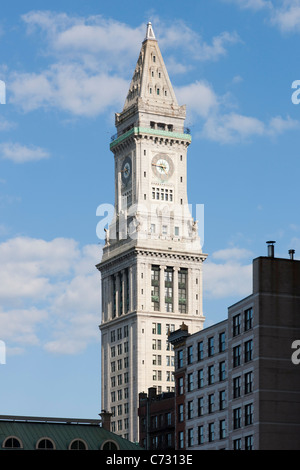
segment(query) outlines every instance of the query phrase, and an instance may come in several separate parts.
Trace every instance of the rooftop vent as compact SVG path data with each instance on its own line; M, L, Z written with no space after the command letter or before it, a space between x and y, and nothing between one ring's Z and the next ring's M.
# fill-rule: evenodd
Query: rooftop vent
M293 260L294 258L295 250L294 249L290 249L289 252L290 259Z
M268 246L268 257L274 258L274 244L277 242L273 241L268 241L266 242Z

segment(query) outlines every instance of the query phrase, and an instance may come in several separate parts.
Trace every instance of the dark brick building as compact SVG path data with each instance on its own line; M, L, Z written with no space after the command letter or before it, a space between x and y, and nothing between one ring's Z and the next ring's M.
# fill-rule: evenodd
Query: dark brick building
M139 394L139 411L138 409L140 435L139 440L140 446L147 450L171 450L175 448L174 436L175 434L175 415L174 411L175 403L175 392L166 392L158 395L155 387L148 388L148 394L143 392Z

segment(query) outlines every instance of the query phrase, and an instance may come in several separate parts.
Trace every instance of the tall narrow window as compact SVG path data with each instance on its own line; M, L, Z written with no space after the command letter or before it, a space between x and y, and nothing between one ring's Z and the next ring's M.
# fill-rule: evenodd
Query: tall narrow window
M246 331L252 328L253 312L252 308L250 308L246 310L244 314L244 327L245 331Z
M165 271L165 308L167 312L173 312L173 268L167 267Z
M241 315L239 314L237 315L235 315L232 320L233 322L233 336L236 336L240 334L241 330Z
M154 311L159 311L159 300L160 280L160 275L159 266L157 266L153 265L151 271L151 293L152 307Z
M181 268L178 273L178 292L179 312L182 313L186 313L187 311L187 274L188 272L186 268Z

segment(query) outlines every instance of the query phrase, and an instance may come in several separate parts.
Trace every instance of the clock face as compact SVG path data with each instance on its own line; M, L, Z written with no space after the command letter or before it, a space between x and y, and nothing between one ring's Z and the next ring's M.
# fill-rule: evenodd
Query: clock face
M160 180L164 181L168 179L173 173L173 163L170 157L166 154L161 153L161 154L156 155L152 160L152 168L153 172Z
M125 185L126 184L130 181L132 171L131 170L131 159L128 157L126 157L122 165L121 173L122 181Z

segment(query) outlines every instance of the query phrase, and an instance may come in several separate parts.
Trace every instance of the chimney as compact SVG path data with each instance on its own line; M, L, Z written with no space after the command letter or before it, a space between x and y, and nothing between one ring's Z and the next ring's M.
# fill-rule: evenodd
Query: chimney
M107 412L104 410L103 409L99 415L101 418L102 423L102 428L108 431L111 431L111 419L112 413Z
M149 400L154 399L156 396L157 391L155 387L152 387L148 388L148 394Z
M290 249L289 251L290 259L293 260L294 258L295 250L294 249Z
M268 246L268 257L274 258L274 244L277 242L273 241L268 241L266 242Z

